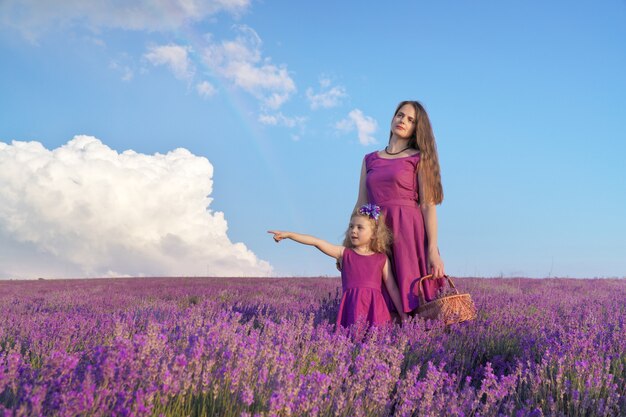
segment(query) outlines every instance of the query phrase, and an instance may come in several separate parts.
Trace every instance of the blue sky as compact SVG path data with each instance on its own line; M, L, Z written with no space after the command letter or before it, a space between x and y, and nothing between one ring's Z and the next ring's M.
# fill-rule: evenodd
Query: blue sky
M0 218L0 277L119 275L337 275L333 261L316 251L287 241L276 246L266 229L296 230L339 243L355 201L363 155L385 146L392 112L399 100L418 99L428 109L438 143L445 197L438 211L440 249L448 273L454 276L626 276L626 192L623 156L626 150L626 3L622 1L538 2L411 2L388 5L377 2L309 2L201 1L125 2L125 11L114 1L49 2L5 0L0 5L0 126L0 180L4 188ZM109 155L112 166L97 169L101 155ZM26 155L36 155L37 163L13 163ZM15 145L12 141L41 143L40 148ZM74 174L86 179L76 191ZM89 138L69 143L78 134Z

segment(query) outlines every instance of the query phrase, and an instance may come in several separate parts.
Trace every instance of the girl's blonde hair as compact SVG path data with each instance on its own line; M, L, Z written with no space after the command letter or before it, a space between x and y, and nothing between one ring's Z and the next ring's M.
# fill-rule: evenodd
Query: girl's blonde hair
M412 136L409 140L409 146L420 151L420 159L417 174L421 176L421 180L423 184L423 195L419 196L420 203L440 204L443 200L443 190L441 180L440 168L435 139L431 124L427 113L422 104L417 101L402 101L397 107L394 113L394 118L402 106L409 104L414 108L416 113L415 128Z
M367 214L363 214L355 210L351 216L351 220L356 217L363 217L368 220L373 229L372 239L370 243L370 250L377 253L388 253L389 251L392 240L392 233L387 226L385 222L384 215L381 213L376 220ZM343 246L350 248L354 248L349 237L350 230L349 226L345 233L343 244Z

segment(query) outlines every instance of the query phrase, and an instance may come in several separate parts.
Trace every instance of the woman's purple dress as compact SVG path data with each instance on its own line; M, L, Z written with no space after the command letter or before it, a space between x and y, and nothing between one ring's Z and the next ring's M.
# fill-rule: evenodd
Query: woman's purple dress
M347 327L361 320L365 320L368 324L377 325L388 323L391 319L389 309L381 291L383 286L383 269L387 258L385 254L377 253L370 255L360 255L350 248L346 248L343 254L341 271L343 292L336 324Z
M380 157L376 151L365 156L366 183L369 202L379 205L384 213L386 222L393 234L393 243L391 249L391 265L400 293L403 307L405 312L412 312L418 305L418 292L417 283L420 277L428 274L427 253L428 244L424 220L418 202L417 168L420 158L418 153L412 156L389 159ZM438 288L443 284L443 280L427 280L425 287L425 297L427 301L434 299ZM395 310L386 292L385 296L391 310Z

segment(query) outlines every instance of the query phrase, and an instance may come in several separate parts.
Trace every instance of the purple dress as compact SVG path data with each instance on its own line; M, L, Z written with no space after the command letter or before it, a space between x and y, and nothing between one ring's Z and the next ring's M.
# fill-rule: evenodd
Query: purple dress
M368 324L377 325L388 323L391 319L390 313L382 293L383 282L382 275L387 256L381 253L377 253L370 255L361 255L346 247L343 253L341 273L343 293L337 319L337 325L347 327L355 323L359 320L365 320Z
M404 311L409 313L418 307L418 295L417 283L420 277L428 274L427 253L428 244L424 220L418 202L417 168L420 158L419 153L410 156L391 159L381 158L376 151L365 156L366 180L368 199L370 203L374 203L380 206L385 216L385 220L393 235L393 243L391 249L391 265L399 290ZM428 280L425 289L425 297L427 301L434 299L438 289L444 282L440 280ZM389 308L395 310L387 293L384 292Z

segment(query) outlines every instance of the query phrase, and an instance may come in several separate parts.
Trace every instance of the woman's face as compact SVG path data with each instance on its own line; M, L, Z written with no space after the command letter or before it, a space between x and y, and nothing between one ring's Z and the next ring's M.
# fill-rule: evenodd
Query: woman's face
M400 107L392 120L391 127L391 132L398 137L404 139L409 139L413 134L415 130L416 122L416 114L415 110L413 106L407 103Z

